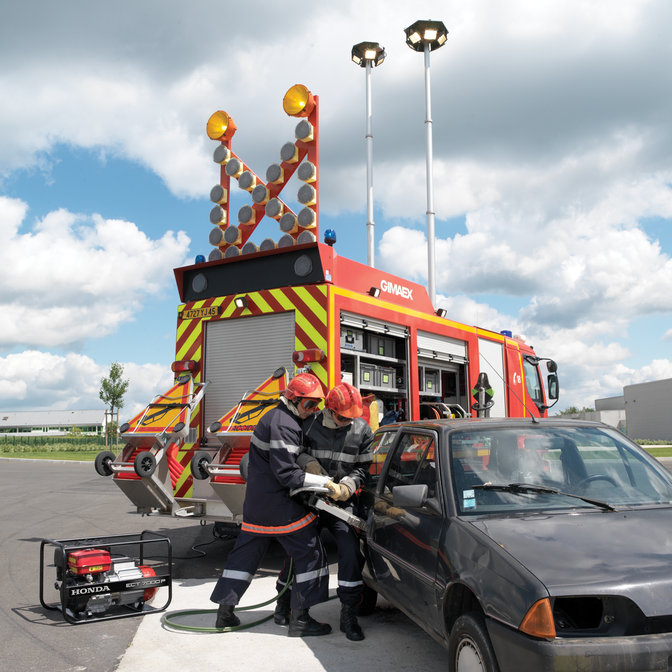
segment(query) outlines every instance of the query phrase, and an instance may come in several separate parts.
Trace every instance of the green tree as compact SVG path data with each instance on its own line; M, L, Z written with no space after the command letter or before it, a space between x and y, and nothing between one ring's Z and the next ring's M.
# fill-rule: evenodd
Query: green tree
M582 410L574 406L571 406L560 412L556 415L569 415L578 414L582 412L593 412L594 410L593 408L585 407Z
M123 380L123 366L117 362L112 362L110 369L109 376L101 378L101 385L99 393L99 398L110 408L111 420L114 421L115 415L115 411L123 408L124 402L123 398L129 386L129 379Z

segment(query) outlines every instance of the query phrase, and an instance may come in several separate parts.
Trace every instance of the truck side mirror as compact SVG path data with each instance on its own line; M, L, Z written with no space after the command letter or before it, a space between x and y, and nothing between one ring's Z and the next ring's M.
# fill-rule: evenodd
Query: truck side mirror
M547 377L548 395L549 399L553 400L557 400L559 397L559 384L558 377L554 372Z

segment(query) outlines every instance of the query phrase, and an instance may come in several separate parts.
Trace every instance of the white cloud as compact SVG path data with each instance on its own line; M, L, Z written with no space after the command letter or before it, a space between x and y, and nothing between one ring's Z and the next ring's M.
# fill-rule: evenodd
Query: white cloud
M33 350L0 357L0 405L5 411L25 407L22 402L29 398L31 410L93 409L104 408L103 402L99 398L100 380L109 375L109 365L100 365L89 357L72 353L61 355ZM149 403L156 394L164 392L172 383L173 377L169 369L162 365L127 362L121 364L124 368L123 377L131 382L124 398L124 406L120 413L121 422L132 417Z
M412 5L388 0L315 4L309 12L295 0L278 5L257 0L227 5L224 20L220 0L196 0L192 3L120 0L112 13L99 3L26 1L4 7L0 33L0 90L0 175L6 185L17 170L38 166L48 175L52 149L64 143L135 160L159 175L175 196L206 196L217 174L210 157L214 144L203 136L205 121L215 109L227 109L239 124L233 147L260 176L292 137L294 122L281 112L281 96L294 82L304 82L321 97L321 212L332 215L364 210L364 74L348 60L352 43L375 38L388 49L386 63L373 74L375 201L383 217L376 220L379 242L377 265L421 281L426 277L423 59L404 45L403 28L422 16L444 19L450 32L446 46L432 55L435 210L437 214L437 288L454 317L486 326L512 328L557 359L575 396L621 383L631 374L621 361L632 354L630 343L618 337L637 316L672 312L672 266L668 251L649 236L643 223L648 216L672 220L672 83L666 27L672 18L672 5L664 0L621 0L617 3L579 0L531 4L528 0L418 1ZM187 236L170 232L153 241L138 224L69 212L67 202L32 226L25 222L29 204L0 196L0 239L6 259L0 272L0 309L5 316L0 347L64 347L109 333L133 316L146 297L170 282L169 269L182 262ZM496 295L517 297L518 315L506 315L496 307Z
M123 322L130 320L147 297L158 292L170 283L170 269L182 262L190 241L185 233L166 232L159 240L152 240L131 222L105 219L97 214L89 217L60 210L49 213L26 232L19 232L27 211L26 203L0 196L0 237L4 258L0 271L0 312L3 316L3 328L0 332L0 346L7 348L19 346L66 346L110 334Z

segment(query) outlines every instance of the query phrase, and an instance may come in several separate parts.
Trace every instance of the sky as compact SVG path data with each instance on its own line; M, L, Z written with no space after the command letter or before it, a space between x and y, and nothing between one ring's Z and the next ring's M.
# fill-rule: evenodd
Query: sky
M450 32L446 44L430 56L436 230L436 302L454 320L523 335L539 354L557 360L562 395L555 409L593 407L596 399L620 395L625 385L672 377L672 41L672 4L665 0L496 0L283 2L208 0L118 0L112 5L94 0L6 0L0 8L0 410L102 409L97 391L112 362L120 362L130 383L122 415L131 416L171 383L178 298L172 270L210 252L209 193L220 177L204 127L213 111L225 109L238 125L232 148L261 177L293 135L296 121L282 112L283 94L295 83L305 84L320 100L320 228L336 230L338 254L366 263L366 141L365 72L349 59L353 44L377 40L386 50L386 61L372 73L375 266L422 284L427 282L424 59L405 45L404 29L418 19L442 20ZM234 192L231 212L250 200ZM263 228L251 240L268 236Z

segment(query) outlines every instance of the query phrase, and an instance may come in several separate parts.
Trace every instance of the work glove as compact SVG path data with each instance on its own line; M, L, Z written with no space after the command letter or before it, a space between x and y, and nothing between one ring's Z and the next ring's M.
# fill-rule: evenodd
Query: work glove
M350 490L344 483L338 483L334 485L336 485L338 489L338 493L334 496L332 498L337 501L346 501L350 498L351 494Z
M329 491L327 496L333 499L337 500L340 493L340 485L329 479L324 485Z
M307 473L317 475L322 475L326 476L328 475L319 462L311 455L307 453L300 453L296 460L297 465Z
M305 462L304 470L308 473L319 475L326 475L326 471L322 467L318 461L314 459Z

